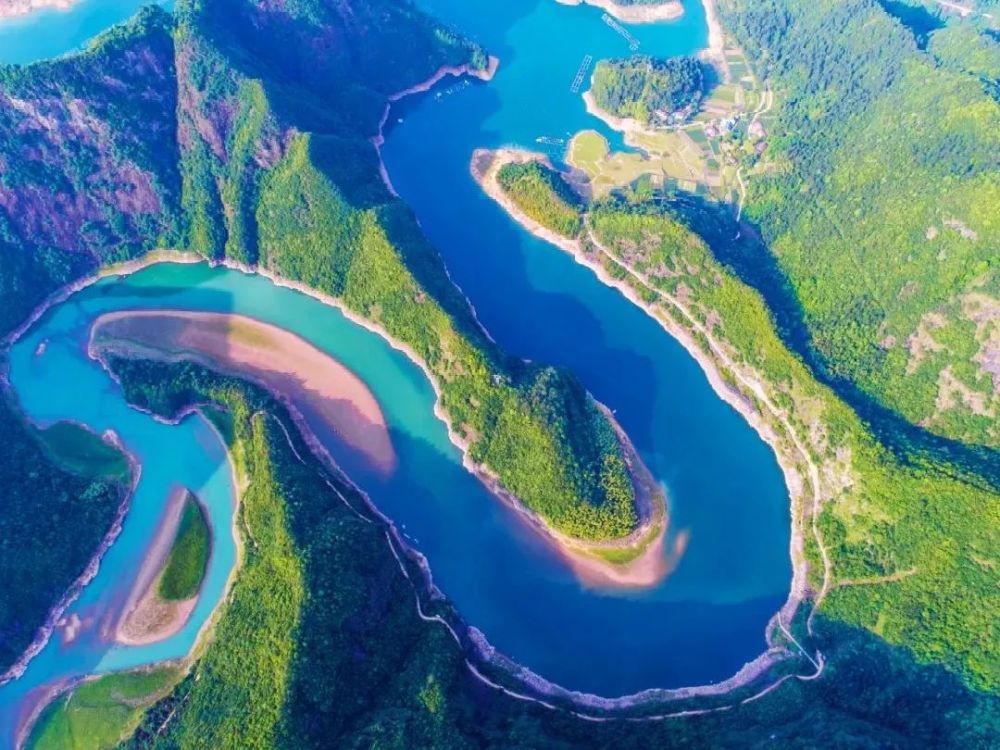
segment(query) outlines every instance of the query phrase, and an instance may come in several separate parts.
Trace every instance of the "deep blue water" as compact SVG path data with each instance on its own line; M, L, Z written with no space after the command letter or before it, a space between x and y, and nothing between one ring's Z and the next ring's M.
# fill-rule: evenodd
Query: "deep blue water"
M788 497L775 457L742 418L712 392L697 363L649 317L559 250L525 233L482 193L468 171L474 148L512 145L539 150L537 136L566 137L583 128L599 129L614 142L621 138L586 113L580 96L568 90L581 60L587 53L597 59L629 54L627 43L601 20L601 11L534 0L516 0L484 7L455 0L420 0L419 4L481 42L502 59L499 72L491 83L444 86L435 94L407 101L393 110L384 156L393 185L413 208L427 235L442 253L452 277L472 301L481 320L503 347L521 356L571 368L597 398L612 408L655 475L667 485L675 528L689 528L692 538L682 563L666 587L673 597L698 602L734 602L760 596L784 599L790 578ZM691 53L705 45L707 32L700 3L685 3L688 14L677 23L629 28L641 42L641 53L663 55Z

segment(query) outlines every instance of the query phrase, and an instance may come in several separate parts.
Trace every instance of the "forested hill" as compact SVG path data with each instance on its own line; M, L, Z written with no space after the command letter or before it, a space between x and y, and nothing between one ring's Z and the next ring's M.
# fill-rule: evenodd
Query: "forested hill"
M158 10L142 13L129 27L112 30L88 54L24 68L0 65L0 289L4 302L0 310L0 331L6 332L23 320L35 305L57 288L107 262L133 256L160 243L178 242L182 225L179 208L181 184L175 134L176 90L169 16Z
M249 255L238 217L226 228L221 214L235 215L233 201L247 198L259 171L278 159L291 130L315 130L365 138L374 134L387 94L420 82L443 64L486 63L480 50L467 46L407 4L390 1L288 4L281 11L270 3L245 0L180 1L177 6L176 55L174 19L155 6L143 10L136 19L101 36L85 54L29 66L0 66L0 255L2 259L0 330L9 331L49 292L107 262L128 259L156 246L193 247L219 257L227 243L241 258ZM250 90L237 81L264 80L270 99L254 108ZM223 196L210 184L223 165L231 178ZM258 120L271 106L278 116L265 123ZM251 135L268 136L255 143Z
M724 23L776 90L776 124L764 165L750 178L746 216L762 233L791 292L793 315L803 317L816 352L828 374L854 383L879 404L936 434L979 446L1000 447L1000 148L1000 106L997 96L1000 73L1000 41L975 19L924 24L920 19L937 18L903 2L879 3L874 0L720 0Z
M602 60L595 67L590 91L598 107L620 117L633 118L644 124L662 124L686 120L695 111L705 92L705 65L696 58L688 56L664 59L634 56L623 60Z

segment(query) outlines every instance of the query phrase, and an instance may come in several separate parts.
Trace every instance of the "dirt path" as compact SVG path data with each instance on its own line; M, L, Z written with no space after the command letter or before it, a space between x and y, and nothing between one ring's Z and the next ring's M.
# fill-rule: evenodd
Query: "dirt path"
M760 117L769 112L773 105L774 96L769 84L765 84L764 94L760 104L751 117L751 126L758 121ZM746 198L746 186L742 174L745 167L742 166L737 169L736 176L740 194L737 206L736 222L740 222Z

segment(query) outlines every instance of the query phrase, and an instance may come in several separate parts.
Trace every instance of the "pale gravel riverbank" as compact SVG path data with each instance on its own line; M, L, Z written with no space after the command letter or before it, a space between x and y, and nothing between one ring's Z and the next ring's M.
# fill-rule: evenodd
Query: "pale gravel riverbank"
M80 0L0 0L0 19L21 17L41 10L50 9L65 11L74 6Z
M653 23L674 20L683 16L684 12L683 4L678 0L665 0L659 3L649 4L626 5L610 0L555 0L561 4L571 6L588 5L600 8L623 23L636 24Z

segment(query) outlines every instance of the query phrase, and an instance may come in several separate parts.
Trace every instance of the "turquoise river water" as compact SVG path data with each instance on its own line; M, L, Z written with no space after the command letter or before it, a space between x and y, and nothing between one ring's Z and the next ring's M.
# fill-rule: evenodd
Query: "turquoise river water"
M292 330L340 360L368 384L384 410L400 462L391 477L380 476L321 430L319 434L344 469L427 558L436 584L500 651L551 681L573 689L615 697L647 688L703 684L727 678L763 650L765 624L787 597L790 578L788 496L774 455L738 414L716 396L696 362L650 318L566 255L520 230L475 184L468 171L472 149L513 144L561 155L561 146L540 146L536 138L565 139L580 128L598 128L617 146L622 140L588 115L570 85L585 54L597 59L628 55L628 43L590 7L565 7L547 0L470 3L465 0L420 0L419 4L500 56L501 70L489 84L453 80L393 108L384 154L388 172L492 335L513 354L571 368L595 396L610 407L669 496L673 529L689 531L689 545L675 572L658 586L638 593L584 588L558 556L463 469L459 453L432 412L434 393L419 369L379 338L317 301L254 276L197 265L159 264L124 279L104 279L48 313L10 352L10 377L24 410L36 420L76 419L99 431L113 429L144 466L122 533L104 558L97 576L68 611L83 623L71 643L60 630L19 679L0 688L0 748L10 741L18 718L42 688L66 679L185 655L222 592L235 556L231 530L233 486L222 446L203 420L195 415L169 427L127 407L112 380L86 356L84 345L91 320L101 312L146 307L244 313ZM160 518L169 489L178 482L193 488L208 504L217 542L199 607L184 631L162 643L136 648L111 645L101 630L127 593ZM688 14L676 23L629 28L645 53L663 55L690 53L705 45L706 29L700 3L685 2ZM23 62L75 49L96 30L88 27L58 49L40 43L34 55L23 41L17 52ZM46 29L48 14L21 24L23 29ZM4 46L5 27L0 23L0 60L12 61Z

